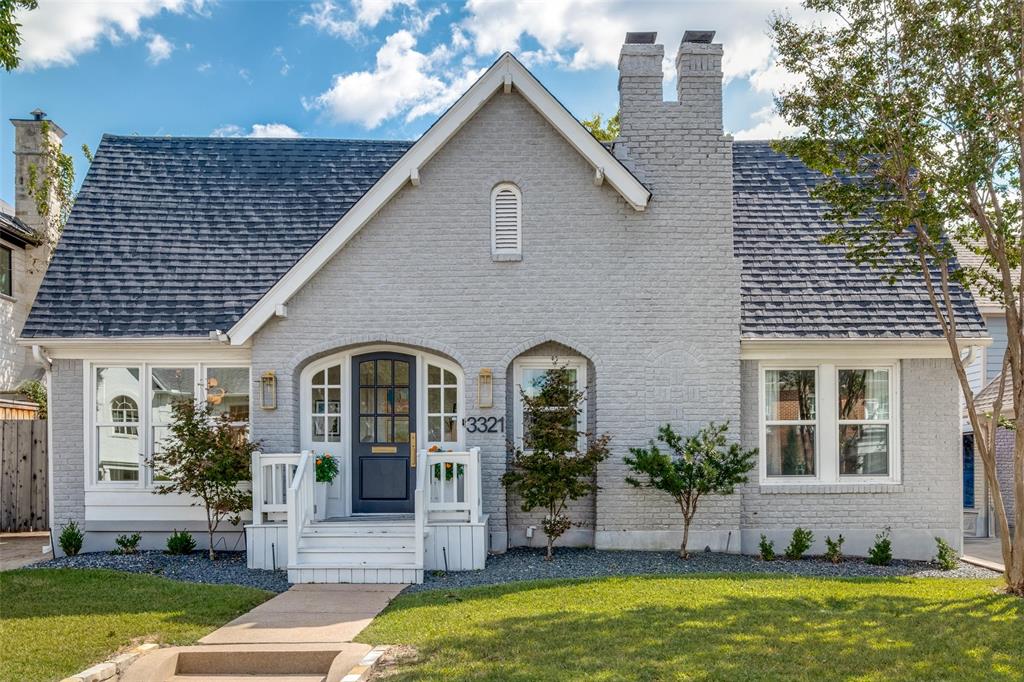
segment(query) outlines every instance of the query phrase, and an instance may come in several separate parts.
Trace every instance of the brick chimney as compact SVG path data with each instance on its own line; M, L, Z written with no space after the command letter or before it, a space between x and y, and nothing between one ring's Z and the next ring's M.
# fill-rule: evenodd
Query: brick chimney
M58 125L46 118L46 113L36 108L27 119L10 119L15 131L14 153L15 157L15 216L37 232L45 242L54 243L56 235L49 234L50 229L45 218L38 213L36 200L30 195L29 188L30 168L35 167L41 170L45 160L44 155L47 138L59 148L66 133ZM51 199L52 211L56 211L56 201Z
M635 33L626 33L625 41L621 49L618 65L619 73L619 97L620 121L627 126L632 122L645 119L661 106L663 101L663 79L662 64L664 57L664 45L656 44L657 32Z
M722 68L723 46L712 42L715 31L685 31L675 61L677 76L677 90L678 102L700 127L722 131Z

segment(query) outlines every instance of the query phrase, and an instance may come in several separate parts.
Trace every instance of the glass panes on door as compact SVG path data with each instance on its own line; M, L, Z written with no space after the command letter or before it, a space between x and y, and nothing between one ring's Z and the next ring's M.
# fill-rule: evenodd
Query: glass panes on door
M410 423L410 366L407 361L382 358L382 359L360 361L358 368L358 437L360 443L409 443Z
M314 374L311 384L311 417L312 421L311 438L313 442L341 442L342 409L341 390L341 365L337 364L326 368Z

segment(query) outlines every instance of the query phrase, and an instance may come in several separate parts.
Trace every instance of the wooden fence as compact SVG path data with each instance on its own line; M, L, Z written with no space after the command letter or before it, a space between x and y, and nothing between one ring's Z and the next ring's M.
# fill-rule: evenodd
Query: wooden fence
M23 420L0 420L0 531L5 532L32 530L42 530L48 528L48 487L47 422L43 420Z

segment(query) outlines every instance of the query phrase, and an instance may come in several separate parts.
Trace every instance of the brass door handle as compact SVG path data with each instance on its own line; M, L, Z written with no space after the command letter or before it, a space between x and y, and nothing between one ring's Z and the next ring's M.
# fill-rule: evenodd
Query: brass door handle
M416 451L417 440L416 433L411 431L410 436L410 468L416 468L417 464L417 449Z

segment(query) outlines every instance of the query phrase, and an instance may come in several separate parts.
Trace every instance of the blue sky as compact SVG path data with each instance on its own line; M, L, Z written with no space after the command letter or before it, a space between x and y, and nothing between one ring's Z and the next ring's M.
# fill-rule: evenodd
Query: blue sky
M25 117L39 106L68 133L64 146L74 152L80 182L86 165L78 150L84 142L95 150L103 133L151 135L251 135L409 139L418 136L503 50L513 50L576 116L614 112L617 103L615 62L625 31L657 30L671 58L684 29L715 29L725 48L725 128L741 137L767 137L788 130L771 110L772 93L787 81L775 62L766 28L771 11L801 12L795 3L770 0L645 2L578 0L358 0L260 1L248 0L41 0L39 9L18 15L23 35L23 66L13 73L0 72L0 108L5 119ZM0 198L13 200L13 128L6 125L0 138ZM666 62L666 97L672 97L671 64Z

